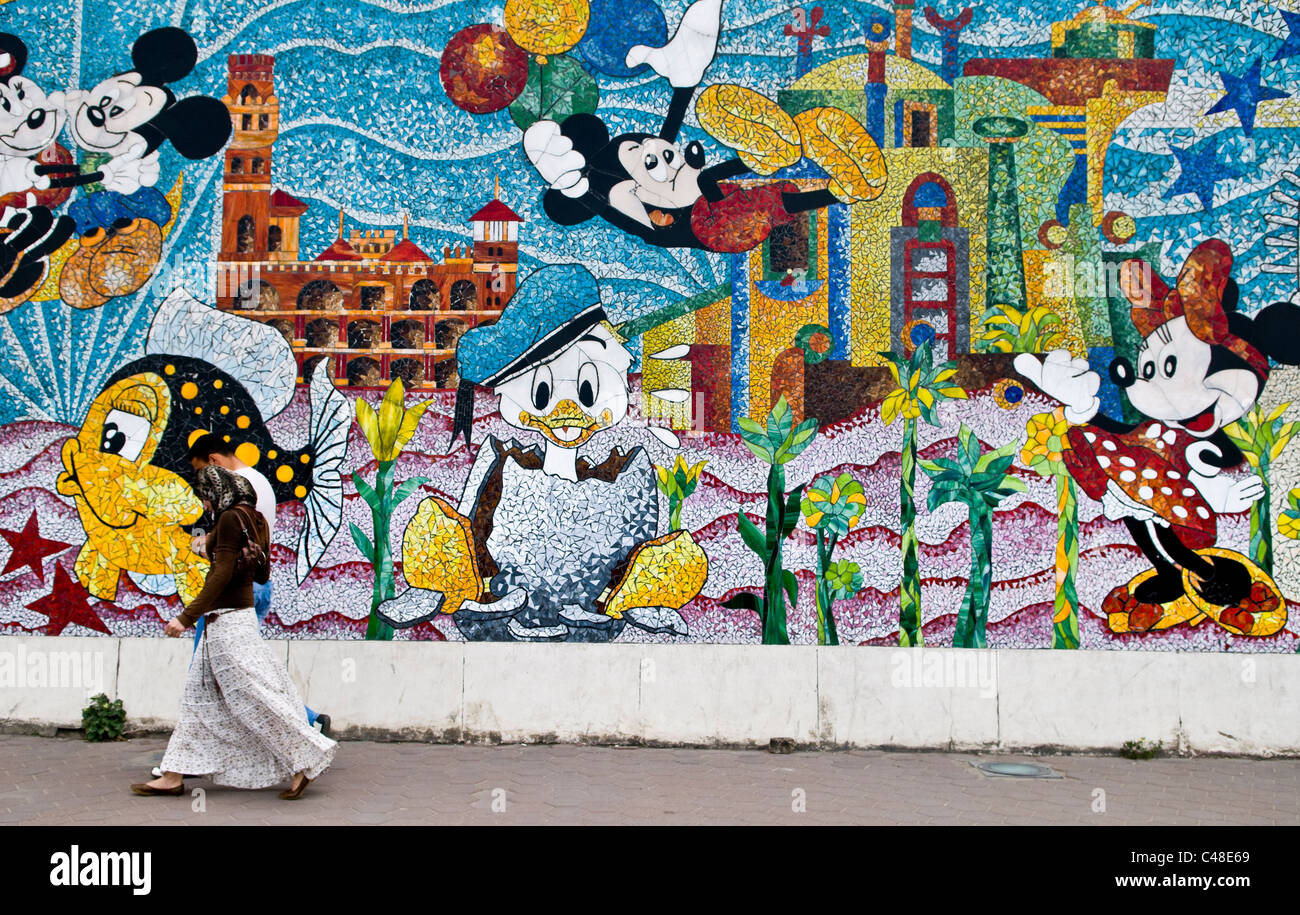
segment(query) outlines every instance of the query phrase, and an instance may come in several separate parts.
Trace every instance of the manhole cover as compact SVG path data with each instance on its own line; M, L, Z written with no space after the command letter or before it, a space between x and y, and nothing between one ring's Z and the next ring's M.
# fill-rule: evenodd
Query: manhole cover
M1022 778L1061 778L1062 776L1047 766L1029 763L985 761L971 763L978 769L987 775Z

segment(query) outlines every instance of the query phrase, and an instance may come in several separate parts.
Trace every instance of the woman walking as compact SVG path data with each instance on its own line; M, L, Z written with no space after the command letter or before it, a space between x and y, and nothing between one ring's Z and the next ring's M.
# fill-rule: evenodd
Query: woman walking
M139 795L179 795L183 793L182 773L211 777L215 783L239 788L264 788L289 779L290 787L279 795L288 801L301 797L308 784L331 764L337 744L308 725L302 713L303 704L282 663L278 663L260 636L253 601L253 583L269 579L269 536L265 520L256 512L256 494L246 479L213 464L199 470L194 489L216 521L206 547L211 565L203 590L182 614L167 624L166 635L178 638L203 615L206 624L201 649L193 660L182 700L180 718L161 763L162 775L151 781L130 786Z

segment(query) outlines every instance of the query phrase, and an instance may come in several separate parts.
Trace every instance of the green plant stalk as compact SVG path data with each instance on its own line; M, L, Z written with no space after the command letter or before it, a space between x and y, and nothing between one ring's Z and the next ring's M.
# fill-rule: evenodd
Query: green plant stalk
M669 522L669 527L670 531L675 531L681 529L681 523L680 518L685 499L675 493L669 496L670 517Z
M969 514L971 537L971 574L958 616L953 645L957 648L981 648L986 646L986 629L991 586L992 512L981 502L977 506L972 505Z
M782 531L785 518L785 475L783 465L771 464L768 477L768 503L766 519L766 533L767 555L765 565L764 611L763 626L763 644L789 645L789 639L787 630L782 558L784 537Z
M1251 557L1262 570L1271 576L1273 572L1271 502L1271 494L1269 482L1269 468L1270 462L1266 451L1259 456L1259 474L1264 490L1263 496L1252 505L1250 512L1250 549Z
M1076 485L1068 473L1058 473L1054 475L1058 508L1058 538L1056 550L1056 574L1058 583L1054 603L1052 648L1057 649L1078 649L1080 642L1076 581L1078 561L1078 526Z
M394 629L378 616L378 607L385 601L395 597L394 571L390 543L390 530L392 509L393 479L396 461L379 461L374 489L380 500L378 506L372 506L373 542L374 554L372 558L374 577L371 609L368 621L366 635L366 640L393 640Z
M916 514L914 491L916 468L916 420L908 417L905 421L901 461L900 514L903 561L902 579L900 586L900 617L899 634L901 647L914 647L924 645L921 624L921 598L919 574L919 547L915 528Z
M819 566L816 593L816 604L818 627L818 645L838 645L837 629L833 613L834 600L827 577L828 570L837 538L834 534L827 535L819 529L816 534Z

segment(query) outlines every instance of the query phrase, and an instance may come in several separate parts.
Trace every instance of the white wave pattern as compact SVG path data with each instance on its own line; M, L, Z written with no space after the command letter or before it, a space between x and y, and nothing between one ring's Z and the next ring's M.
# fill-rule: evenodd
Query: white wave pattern
M353 122L330 116L315 116L286 122L281 125L281 135L304 128L326 126L348 131L408 157L428 161L462 161L466 159L497 154L512 148L515 144L513 140L509 143L491 145L487 144L465 145L442 152L423 150L394 140L377 132L364 128Z
M405 38L398 38L390 40L379 40L356 46L348 46L336 41L325 39L295 39L286 41L267 49L264 53L276 56L287 51L305 48L323 48L349 56L359 56L378 49L389 48L400 48L440 61L441 52Z
M242 35L251 25L268 15L281 9L304 2L304 0L277 0L254 12L242 21L238 27L228 30L213 42L199 50L198 61L201 63L224 49ZM364 5L384 9L390 12L406 15L416 15L435 11L453 5L460 0L436 0L432 3L413 5L406 5L390 0L355 0Z

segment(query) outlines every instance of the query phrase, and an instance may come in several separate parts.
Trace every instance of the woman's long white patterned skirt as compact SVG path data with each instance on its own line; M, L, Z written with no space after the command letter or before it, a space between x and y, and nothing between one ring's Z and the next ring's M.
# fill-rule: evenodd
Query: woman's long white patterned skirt
M265 788L284 782L299 771L314 779L331 764L337 744L307 723L303 704L282 661L278 661L260 635L253 608L224 611L206 625L201 644L192 661L181 705L180 718L160 766L164 771L210 776L215 783L240 788Z

